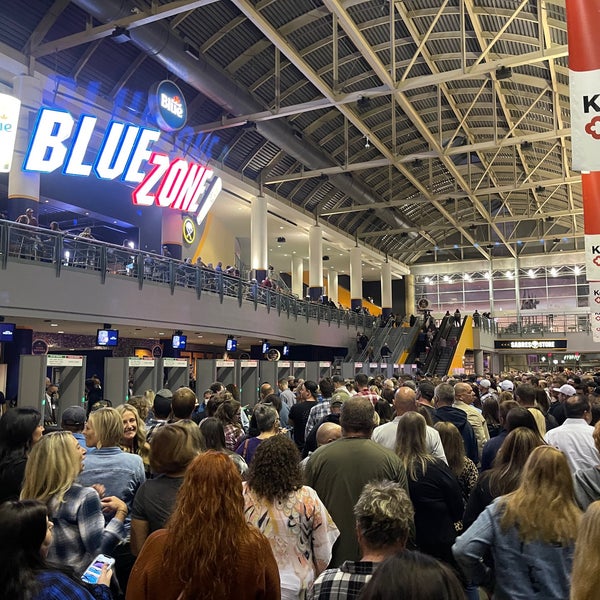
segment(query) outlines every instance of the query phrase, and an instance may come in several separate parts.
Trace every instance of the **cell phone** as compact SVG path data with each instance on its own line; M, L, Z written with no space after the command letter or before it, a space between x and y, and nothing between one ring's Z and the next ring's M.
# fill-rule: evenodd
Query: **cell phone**
M96 584L102 572L103 565L108 565L108 568L112 568L115 563L115 559L100 553L94 559L87 568L81 578L85 583Z

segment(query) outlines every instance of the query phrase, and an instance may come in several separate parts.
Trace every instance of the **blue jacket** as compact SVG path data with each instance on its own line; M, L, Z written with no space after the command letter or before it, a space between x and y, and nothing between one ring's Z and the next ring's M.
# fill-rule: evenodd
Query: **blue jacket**
M574 542L567 545L553 544L537 541L526 543L521 540L517 529L513 527L504 533L500 526L503 496L488 506L466 532L456 539L453 549L454 556L469 580L476 584L489 583L492 579L492 571L481 560L489 550L493 556L495 583L494 600L564 600L569 598L570 580L574 549Z

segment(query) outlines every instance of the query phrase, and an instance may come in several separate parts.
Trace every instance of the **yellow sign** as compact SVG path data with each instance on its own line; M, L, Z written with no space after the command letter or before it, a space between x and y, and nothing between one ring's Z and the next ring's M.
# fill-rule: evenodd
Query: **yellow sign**
M196 235L196 226L194 222L191 218L186 218L183 220L182 229L183 239L186 244L190 245L194 242Z

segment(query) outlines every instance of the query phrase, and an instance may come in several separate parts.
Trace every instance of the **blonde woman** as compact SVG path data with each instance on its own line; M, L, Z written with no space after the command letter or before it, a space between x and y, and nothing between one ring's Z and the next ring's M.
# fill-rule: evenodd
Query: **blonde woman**
M513 492L500 498L488 507L455 543L452 551L468 578L478 585L488 586L495 579L494 599L523 599L563 600L569 597L570 579L575 544L582 513L575 503L572 476L564 454L551 446L541 446L534 449L525 465L519 487ZM493 559L494 571L483 562L483 557L490 552Z
M49 517L54 525L54 536L48 552L48 559L59 565L72 567L79 575L83 572L93 557L100 552L110 553L123 537L123 523L128 511L125 502L113 496L100 498L96 490L74 483L82 469L82 463L85 452L70 432L62 431L48 434L32 448L26 467L24 483L20 499L37 500L47 505ZM114 515L105 526L104 511Z
M119 412L113 408L102 408L90 413L83 432L85 437L88 448L97 448L85 455L83 472L79 476L79 483L88 486L99 484L103 486L106 494L117 497L124 501L130 511L137 488L145 481L144 465L141 456L124 452L119 445L123 436L123 421ZM126 533L129 534L129 518L125 524Z
M133 405L127 404L116 406L115 410L120 414L123 424L123 432L120 444L121 449L125 452L139 455L143 460L146 472L149 472L149 463L150 447L146 440L146 430L145 425L137 410Z
M596 501L590 504L583 516L575 546L575 552L571 577L571 587L570 600L597 600L600 584L600 501Z

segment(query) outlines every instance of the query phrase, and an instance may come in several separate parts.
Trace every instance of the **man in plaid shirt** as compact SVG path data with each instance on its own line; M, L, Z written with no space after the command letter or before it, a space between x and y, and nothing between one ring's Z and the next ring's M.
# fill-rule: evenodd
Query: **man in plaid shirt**
M355 385L358 395L368 398L372 403L374 407L381 398L378 394L371 392L368 387L368 383L369 379L367 375L363 373L357 373L355 376Z
M316 579L307 596L307 600L350 600L358 598L363 586L368 582L379 563L389 556L404 549L410 532L414 526L414 510L410 499L401 484L389 481L378 481L366 484L354 508L357 526L358 538L362 556L361 561L345 561L339 568L326 570Z

